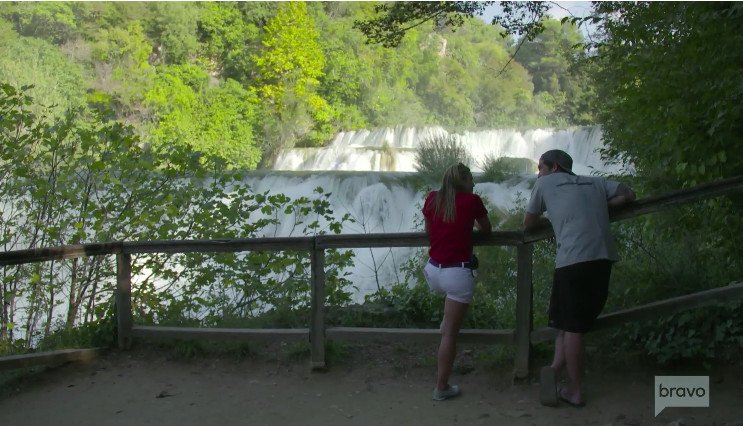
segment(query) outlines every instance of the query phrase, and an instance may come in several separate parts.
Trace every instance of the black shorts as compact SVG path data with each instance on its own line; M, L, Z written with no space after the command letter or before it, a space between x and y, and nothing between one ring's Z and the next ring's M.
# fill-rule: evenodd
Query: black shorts
M601 312L607 300L612 261L603 259L579 263L555 269L549 312L549 326L559 330L577 333L587 333L593 326L596 319Z

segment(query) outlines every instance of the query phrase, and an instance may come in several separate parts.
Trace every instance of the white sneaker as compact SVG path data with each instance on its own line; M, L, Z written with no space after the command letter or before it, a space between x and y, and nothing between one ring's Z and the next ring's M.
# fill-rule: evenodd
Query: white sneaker
M435 388L432 396L433 400L442 401L454 397L459 396L461 393L460 389L458 385L451 385L445 390L439 390Z

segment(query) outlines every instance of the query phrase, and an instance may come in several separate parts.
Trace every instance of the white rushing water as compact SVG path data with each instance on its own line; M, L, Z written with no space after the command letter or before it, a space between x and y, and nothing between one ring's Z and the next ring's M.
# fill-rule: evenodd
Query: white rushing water
M338 133L328 147L318 148L298 148L286 150L280 154L272 169L277 170L329 171L334 170L387 172L415 172L414 152L424 140L450 135L442 127L410 128L399 127L373 130L363 130ZM562 149L574 158L574 171L579 174L589 174L594 171L617 173L623 171L617 167L609 167L602 161L597 150L602 147L602 133L599 127L576 127L562 130L536 129L521 131L503 129L468 131L456 135L459 141L469 150L476 162L472 167L474 172L481 171L479 162L487 156L528 158L536 161L543 152L552 149Z
M447 136L447 131L441 127L364 130L339 133L327 148L297 148L284 151L278 157L273 170L249 177L248 182L256 192L284 193L293 199L310 194L318 186L333 194L329 199L337 216L349 213L357 222L344 226L343 234L420 231L420 207L425 194L416 192L408 176L415 172L414 154L419 144L429 138ZM579 127L562 130L536 129L523 131L509 130L483 130L458 134L459 141L467 148L476 163L471 165L474 173L481 172L481 161L486 158L515 157L532 159L535 163L543 152L552 149L563 149L574 158L573 170L578 174L611 173L624 173L618 167L604 164L598 151L602 147L601 130L597 127ZM355 250L355 264L350 277L358 289L354 299L361 301L364 295L376 291L377 285L386 286L402 278L397 268L416 251L411 248ZM483 196L490 210L513 211L522 207L521 202L528 198L531 186L536 176L534 171L501 183L483 182L475 184L475 192ZM275 230L277 236L286 236L290 225L286 223Z

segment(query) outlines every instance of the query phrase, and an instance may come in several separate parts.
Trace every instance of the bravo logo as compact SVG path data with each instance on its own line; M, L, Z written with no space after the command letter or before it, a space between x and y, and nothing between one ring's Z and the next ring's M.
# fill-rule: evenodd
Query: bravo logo
M657 417L664 408L669 407L709 407L709 376L655 376L655 416Z

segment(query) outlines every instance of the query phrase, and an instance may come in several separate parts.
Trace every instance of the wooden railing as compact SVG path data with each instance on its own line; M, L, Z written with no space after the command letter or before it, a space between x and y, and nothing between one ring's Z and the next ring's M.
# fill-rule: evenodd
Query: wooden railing
M379 338L390 340L403 337L406 341L436 341L440 338L439 329L419 329L332 327L325 327L325 250L340 248L421 247L429 245L425 233L398 233L393 234L327 235L313 237L159 241L97 243L15 251L0 253L0 266L100 255L117 255L117 287L116 294L118 337L118 347L125 350L131 346L133 338L244 339L309 339L311 344L311 367L325 368L325 342L327 338L341 340ZM133 254L151 253L224 252L249 251L295 250L309 251L311 256L311 310L309 329L240 329L133 326L131 302L131 260ZM533 314L532 269L533 243L552 236L552 228L547 225L528 232L514 231L495 232L489 236L475 234L474 244L478 246L495 245L516 247L517 259L517 279L516 325L514 330L465 329L461 331L460 341L493 344L515 344L514 378L525 378L528 374L532 343L554 338L554 329L547 328L533 329ZM743 296L743 284L738 283L727 286L600 316L595 327L602 328L651 317L660 313L668 313ZM659 211L679 205L743 190L743 176L702 185L689 189L640 200L611 213L612 222ZM23 366L31 362L25 357Z

